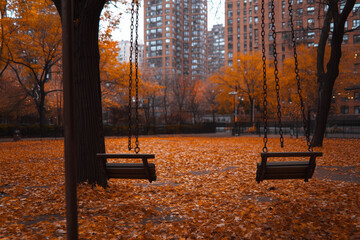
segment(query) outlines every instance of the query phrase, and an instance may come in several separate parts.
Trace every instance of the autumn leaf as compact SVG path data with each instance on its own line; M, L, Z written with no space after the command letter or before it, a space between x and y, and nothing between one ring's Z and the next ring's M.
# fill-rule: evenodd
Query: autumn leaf
M255 180L256 164L259 160L263 142L261 138L248 137L158 136L139 139L144 153L154 153L158 180L150 184L144 180L131 180L109 179L110 188L80 184L78 188L79 234L81 239L259 239L349 239L359 237L360 207L359 175L360 165L360 139L326 139L323 148L314 149L323 152L325 156L318 158L315 176L306 183L301 180L283 180L265 181L258 185ZM62 239L66 238L63 140L23 140L16 142L0 142L0 164L1 168L0 189L0 237L6 239ZM281 150L277 140L270 138L268 145L269 151L303 151L306 147L304 139L287 138L285 149ZM127 152L127 138L107 138L106 143L107 152L113 153Z

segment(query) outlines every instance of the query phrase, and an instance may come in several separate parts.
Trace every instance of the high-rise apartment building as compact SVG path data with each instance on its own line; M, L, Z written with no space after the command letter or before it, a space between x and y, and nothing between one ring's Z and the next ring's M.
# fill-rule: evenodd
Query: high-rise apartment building
M225 50L226 54L225 57L226 65L231 66L237 53L246 53L250 51L261 51L261 0L226 0L225 13ZM314 0L292 0L293 16L293 21L297 43L303 43L310 47L312 46L316 47L320 35L320 31L327 8L322 4ZM286 58L292 56L291 37L289 19L288 0L276 0L274 10L275 14L276 40L276 48L279 62L281 62ZM265 41L266 53L268 57L272 54L273 40L271 29L271 1L265 0ZM355 52L359 52L360 36L359 30L345 33L343 45L344 48L352 48ZM356 3L354 9L350 14L345 26L347 30L354 29L359 29L360 21L360 3ZM340 5L340 11L345 6Z
M144 36L145 40L144 63L144 71L155 71L163 79L171 80L177 78L189 78L193 80L198 79L206 80L207 62L207 0L144 0Z
M222 24L218 24L213 26L211 30L208 33L208 74L210 75L215 72L219 70L220 68L225 66L225 48L224 27Z
M122 40L118 42L119 49L118 60L121 62L129 62L130 54L130 45L131 47L130 41ZM144 45L142 44L138 44L138 59L140 68L143 64L144 60ZM135 61L135 47L134 45L133 57L133 61Z

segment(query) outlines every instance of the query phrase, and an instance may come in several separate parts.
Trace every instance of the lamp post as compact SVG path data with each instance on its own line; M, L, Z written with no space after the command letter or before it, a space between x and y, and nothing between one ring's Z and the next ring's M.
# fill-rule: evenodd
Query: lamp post
M235 126L237 121L237 112L236 101L236 97L238 93L236 90L237 90L235 87L235 91L229 92L230 95L234 95L234 128L235 130Z

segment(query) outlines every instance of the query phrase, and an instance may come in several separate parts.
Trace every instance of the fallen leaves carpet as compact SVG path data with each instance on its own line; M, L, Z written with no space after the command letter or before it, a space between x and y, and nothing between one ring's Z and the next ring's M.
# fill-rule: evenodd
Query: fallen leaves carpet
M324 153L324 157L318 158L316 171L313 178L307 183L301 180L283 180L265 181L259 184L255 181L256 163L260 161L260 152L262 148L262 139L257 137L227 137L163 136L141 138L142 153L154 153L158 180L150 184L144 180L127 180L113 179L109 180L109 188L94 187L84 184L78 186L79 235L80 239L360 239L360 139L326 139L323 148L314 149ZM63 140L23 140L18 142L0 142L1 167L0 188L0 239L66 239ZM281 150L277 139L270 139L269 151L305 151L304 140L285 138L285 149ZM108 153L126 153L126 138L107 138L106 147Z

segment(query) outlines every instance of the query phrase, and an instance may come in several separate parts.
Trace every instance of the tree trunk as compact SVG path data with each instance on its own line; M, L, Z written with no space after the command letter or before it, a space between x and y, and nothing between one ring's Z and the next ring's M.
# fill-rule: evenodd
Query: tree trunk
M321 33L319 43L317 61L317 67L319 87L318 92L319 96L317 113L315 121L315 130L313 138L310 145L314 147L322 146L326 127L327 120L331 104L331 100L334 83L339 74L339 66L342 53L341 52L341 47L343 39L345 22L355 4L356 0L347 0L343 11L339 15L338 8L338 1L333 0L328 3L329 9L325 18L323 27ZM334 23L334 27L332 35L330 59L327 64L326 74L323 67L325 52L325 48L330 30L330 25L332 18Z
M250 123L253 124L254 122L253 115L254 117L254 111L253 113L254 109L254 105L253 107L254 103L254 98L249 95L248 98L249 96L250 108Z
M332 92L335 81L337 76L333 76L333 77L326 74L319 79L319 91L318 89L319 99L317 113L315 121L315 130L314 135L312 139L311 146L315 147L318 146L322 146L323 141L326 128L327 120L331 104Z
M75 9L74 44L75 53L74 60L74 70L75 74L74 79L74 111L75 127L78 131L76 135L77 151L76 150L77 168L77 182L87 182L91 184L98 184L105 187L107 184L104 163L96 159L96 153L105 153L105 147L102 117L101 94L100 82L99 61L100 57L99 52L98 40L99 22L100 14L105 1L100 1L86 6L82 1L76 1L74 8Z
M45 128L44 130L45 124L45 93L44 84L41 84L40 87L40 92L39 90L40 97L38 109L40 120L40 130L41 138L45 137Z
M88 0L86 1L74 1L74 83L73 87L74 95L74 110L75 128L77 131L75 135L76 149L75 153L77 173L77 183L86 182L90 184L98 184L104 187L108 186L105 170L105 161L98 161L95 154L105 152L105 146L102 119L101 93L100 82L99 59L100 59L98 43L99 20L101 12L106 0ZM61 9L61 1L57 0L53 0L58 10Z
M152 103L152 111L153 125L155 129L156 123L155 108L155 96L153 96L151 97Z

